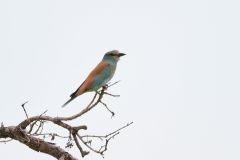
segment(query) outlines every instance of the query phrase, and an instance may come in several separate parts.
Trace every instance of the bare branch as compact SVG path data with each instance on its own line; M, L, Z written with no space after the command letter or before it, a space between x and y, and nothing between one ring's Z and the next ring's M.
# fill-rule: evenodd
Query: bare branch
M133 124L133 122L129 122L131 123L128 123L122 127L117 129L117 130L114 131L106 135L99 136L93 135L85 135L81 137L86 138L107 138L112 135L124 129L132 124Z
M90 153L88 152L83 150L78 141L77 136L76 138L76 133L72 134L72 135L77 146L80 152L82 157L83 157L88 154Z
M103 155L105 151L107 151L109 141L115 137L117 135L121 133L119 132L114 133L112 136L111 136L105 140L105 145L101 146L100 151L99 149L100 154L102 154Z
M86 147L92 151L96 153L99 153L100 155L100 152L91 147L88 143L84 141L82 137L78 134L77 135L77 136L81 141L84 145L85 144Z
M108 88L120 82L121 81L117 81L117 82L112 83L114 84L110 84L103 86L101 90L100 91L99 93L97 90L97 93L96 91L92 100L90 102L83 110L76 114L72 116L66 117L57 117L58 120L65 121L69 121L77 118L88 112L96 106L98 106L96 105L102 101L100 100L104 97L103 96L105 93L109 95L110 95L112 94L110 94L105 92ZM95 99L96 101L94 104ZM112 96L116 96L114 95L112 95ZM98 99L97 97L98 94Z
M51 143L44 141L44 140L27 135L27 134L24 130L20 129L17 127L2 127L4 128L0 128L0 138L4 138L9 137L22 143L26 145L32 149L38 152L40 152L48 154L58 159L59 159L64 156L67 157L69 157L69 160L77 160L77 159L73 157L68 153L59 147L56 146Z
M129 123L122 127L108 134L103 136L91 135L80 136L78 133L77 136L86 147L92 151L99 154L103 155L104 152L107 151L108 144L110 140L114 138L116 135L120 134L120 131L125 128L131 125L132 124L134 123L132 122ZM85 142L83 138L99 138L101 140L105 139L105 143L104 145L99 148L101 149L96 150L98 149L95 149L92 147L86 142Z
M91 135L81 135L79 130L87 130L87 125L82 125L74 126L67 123L67 122L78 118L90 111L100 103L100 104L104 105L107 110L114 116L114 112L110 110L107 104L102 101L104 95L108 95L114 97L119 97L119 95L114 95L107 92L106 91L108 88L118 83L119 81L104 86L98 91L96 91L92 99L88 105L78 113L71 116L65 117L53 117L45 115L47 111L44 111L41 115L29 117L25 108L26 102L21 105L27 118L21 122L17 126L13 126L5 127L1 122L0 131L0 139L7 139L0 142L6 143L12 140L16 140L26 145L32 149L36 151L48 154L60 160L77 160L73 156L59 147L56 146L55 143L48 142L44 139L49 137L51 141L54 141L56 137L68 139L65 148L70 148L76 145L76 146L80 152L82 157L88 155L91 151L99 154L103 156L104 152L107 151L109 141L119 134L121 130L127 127L134 122L131 122L120 128L108 134L103 136ZM64 136L57 133L52 133L44 130L45 125L48 122L52 122L49 124L54 124L68 131L69 136ZM102 144L101 147L92 147L91 144L93 140L97 140L97 138L100 139ZM84 148L89 149L85 152Z
M80 112L79 113L69 117L57 117L57 119L65 121L69 121L77 118L81 116L89 111L99 103L97 102L96 101L93 105L93 103L95 100L97 96L97 94L96 92L93 98L89 104ZM101 98L100 95L98 99Z

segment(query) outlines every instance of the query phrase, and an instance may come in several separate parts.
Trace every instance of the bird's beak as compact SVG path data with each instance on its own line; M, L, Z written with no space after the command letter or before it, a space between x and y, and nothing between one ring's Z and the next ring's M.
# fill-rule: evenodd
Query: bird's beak
M119 53L118 56L120 57L125 55L127 54L121 53Z

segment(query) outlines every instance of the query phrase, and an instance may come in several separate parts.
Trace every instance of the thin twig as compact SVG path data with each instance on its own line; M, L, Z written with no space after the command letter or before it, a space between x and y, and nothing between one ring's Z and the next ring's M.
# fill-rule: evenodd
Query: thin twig
M28 118L29 118L25 108L25 104L29 102L27 101L25 102L20 106L23 108L23 109L28 120Z
M129 122L131 123L128 123L122 127L117 129L117 130L114 131L106 135L99 136L93 135L85 135L81 137L85 138L87 137L88 138L100 138L98 137L103 138L107 138L113 134L120 131L121 130L131 125L132 123L133 125L133 122Z
M6 143L12 141L14 139L10 139L6 140L0 140L0 143Z
M46 110L41 114L40 113L39 118L45 114L48 110Z
M120 97L120 95L116 95L108 93L109 92L104 92L105 95L108 95L114 97Z
M107 104L101 101L99 102L105 106L105 107L111 114L112 115L111 118L113 118L115 114L113 111L108 108Z
M34 136L44 136L44 138L53 137L65 138L69 138L69 136L62 136L56 133L40 133L38 134L31 134Z
M117 132L118 132L123 129L131 125L132 123L133 125L133 122L129 122L131 123L128 123L124 126L112 132L105 136L106 138L111 135Z
M109 141L115 137L117 135L121 133L119 132L118 132L114 134L107 139L106 138L105 145L101 146L100 150L99 151L101 152L102 156L106 150L107 151ZM103 148L105 149L102 149Z
M33 134L37 135L38 134L38 132L41 133L43 129L44 122L42 121L41 120L39 121L39 125L37 129ZM42 129L40 130L40 129ZM40 132L39 131L40 131Z
M83 139L83 136L82 138L78 133L76 134L77 136L83 144L85 144L86 147L92 151L96 153L99 153L100 155L100 152L96 150L89 145L88 146L88 142L87 144Z
M120 80L119 80L115 82L111 84L111 83L108 84L108 88L120 82Z
M107 146L110 140L114 138L116 135L120 134L120 130L121 130L127 127L133 123L134 122L131 122L122 127L108 134L103 136L90 135L80 136L77 132L77 136L86 147L92 151L99 154L103 155L103 153L107 150ZM99 150L97 150L92 147L82 139L84 138L99 138L101 140L105 139L105 144L102 146L101 146Z
M32 131L34 126L36 125L39 127L37 129L33 134L34 135L35 133L35 136L38 131L39 131L40 127L42 127L40 133L41 133L43 129L43 123L45 122L39 119L49 110L45 110L44 112L40 114L38 119L32 123L31 122L30 128L28 132L29 133L33 132ZM40 121L40 125L38 126L37 123L38 122Z
M34 122L30 124L30 128L28 132L30 134L32 131L35 125L38 125L36 123L39 121L37 120L35 121Z

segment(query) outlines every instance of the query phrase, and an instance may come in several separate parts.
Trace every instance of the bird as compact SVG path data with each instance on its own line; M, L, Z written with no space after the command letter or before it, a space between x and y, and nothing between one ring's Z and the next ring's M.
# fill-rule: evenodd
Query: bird
M119 58L127 54L121 53L117 50L112 50L104 54L103 58L99 64L91 71L87 77L83 82L77 89L77 90L70 95L70 99L61 106L64 107L77 97L87 92L88 92L96 91L107 84L112 78L115 72Z

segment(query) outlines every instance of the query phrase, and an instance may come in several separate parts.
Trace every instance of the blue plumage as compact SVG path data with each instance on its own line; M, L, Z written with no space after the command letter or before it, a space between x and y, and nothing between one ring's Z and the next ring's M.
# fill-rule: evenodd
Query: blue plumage
M120 57L126 55L123 53L118 52L120 51L114 50L112 51L110 51L105 54L102 60L90 73L86 79L75 92L70 95L71 98L64 104L63 105L62 107L66 106L66 105L78 96L79 96L84 93L92 91L96 91L100 88L107 84L110 81L114 74L116 69L117 63Z

